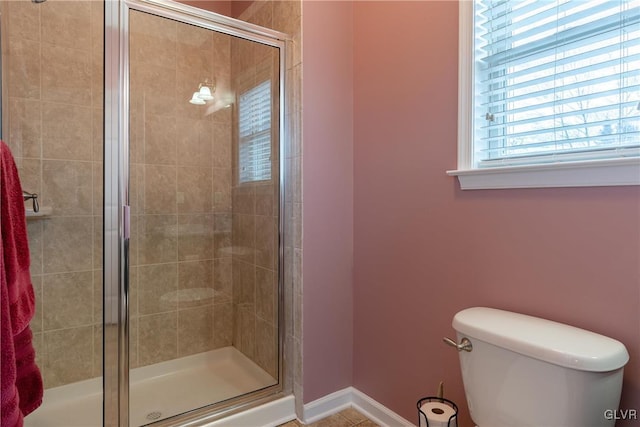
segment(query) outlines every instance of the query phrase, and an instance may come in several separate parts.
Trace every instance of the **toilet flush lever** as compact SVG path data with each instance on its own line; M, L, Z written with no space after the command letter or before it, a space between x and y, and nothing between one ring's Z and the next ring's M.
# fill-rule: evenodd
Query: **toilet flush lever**
M450 338L444 337L443 340L447 345L454 347L459 351L463 351L471 352L473 348L472 345L471 341L467 338L466 337L461 340L460 344L458 344Z

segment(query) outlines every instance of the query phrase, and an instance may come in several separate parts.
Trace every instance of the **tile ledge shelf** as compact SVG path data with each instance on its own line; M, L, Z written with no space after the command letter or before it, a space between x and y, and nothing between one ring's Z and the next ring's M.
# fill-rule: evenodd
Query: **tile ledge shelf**
M27 220L32 220L49 217L51 215L52 211L52 207L45 206L39 208L38 212L34 212L33 210L29 209L25 209L26 217Z

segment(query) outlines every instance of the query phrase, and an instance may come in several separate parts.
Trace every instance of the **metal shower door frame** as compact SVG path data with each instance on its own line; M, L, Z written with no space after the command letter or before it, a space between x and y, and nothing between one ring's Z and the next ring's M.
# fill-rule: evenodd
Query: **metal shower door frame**
M283 319L284 205L285 159L285 99L286 43L292 39L283 33L169 0L105 0L105 9L104 154L104 196L103 263L104 267L103 372L104 401L103 420L105 426L129 426L129 257L130 217L129 190L130 173L129 166L129 10L144 12L278 48L280 53L279 64L279 122L280 172L278 276L279 309L278 322L279 377L276 385L231 400L214 408L206 407L179 417L182 426L200 425L241 409L248 404L271 399L281 390L283 381L282 362L284 335ZM153 425L171 425L161 422Z

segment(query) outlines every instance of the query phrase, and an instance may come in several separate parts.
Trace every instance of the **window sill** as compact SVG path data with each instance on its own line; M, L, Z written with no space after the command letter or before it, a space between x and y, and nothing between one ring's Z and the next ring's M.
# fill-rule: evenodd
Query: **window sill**
M457 176L462 190L487 189L528 188L614 186L640 185L640 159L636 158L588 161L566 163L502 167L487 169L471 169L446 171L449 176Z

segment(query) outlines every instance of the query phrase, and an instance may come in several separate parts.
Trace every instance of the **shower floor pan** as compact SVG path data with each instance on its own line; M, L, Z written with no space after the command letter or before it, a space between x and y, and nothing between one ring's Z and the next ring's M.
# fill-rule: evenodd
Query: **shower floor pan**
M275 384L276 380L232 346L131 370L130 385L130 425L135 426L143 425L213 403L221 401ZM46 390L42 406L25 418L25 427L98 427L102 425L102 378L96 378Z

